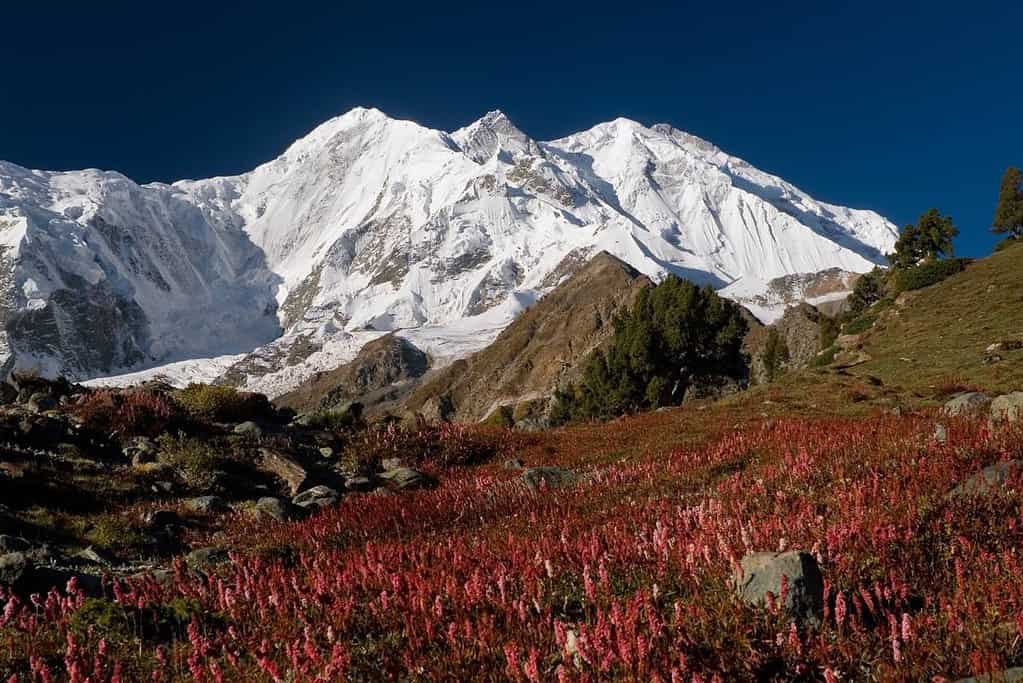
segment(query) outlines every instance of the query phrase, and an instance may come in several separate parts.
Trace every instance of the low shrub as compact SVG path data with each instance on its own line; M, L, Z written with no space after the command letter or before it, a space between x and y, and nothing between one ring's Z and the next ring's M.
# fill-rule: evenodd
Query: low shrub
M274 412L265 395L239 391L233 387L204 384L192 384L174 393L174 400L194 418L214 422L230 422L256 418L269 415Z
M362 404L355 402L343 407L320 410L307 416L305 421L306 425L312 428L340 432L351 431L365 427Z
M135 436L156 436L183 423L184 416L174 403L163 394L147 391L134 391L118 392L107 390L99 390L86 395L74 407L73 411L86 429L107 434L115 434L126 437Z
M984 392L983 388L977 386L960 377L954 376L945 378L936 385L934 397L937 399L946 399L960 393L973 392Z
M968 257L942 260L931 260L911 267L899 269L894 273L894 284L897 292L909 291L924 288L938 283L957 273L962 272L971 261Z
M831 345L816 355L811 361L810 365L813 367L825 367L833 363L838 350L838 346Z
M191 488L203 492L211 490L218 485L223 475L222 468L225 459L222 453L211 442L180 435L164 435L159 438L159 462L173 468L184 483Z
M91 526L87 532L86 537L90 543L117 554L133 551L145 543L145 537L138 525L128 516L115 513L108 513L100 515L92 520Z
M379 425L357 433L346 446L341 459L349 469L359 472L375 471L382 460L396 457L411 465L429 464L442 467L476 465L489 461L498 454L505 431L460 424L439 423L435 424L420 421L412 426L395 424Z
M865 332L871 328L877 319L877 315L873 313L869 313L860 316L846 323L842 329L843 333L849 335L856 335Z

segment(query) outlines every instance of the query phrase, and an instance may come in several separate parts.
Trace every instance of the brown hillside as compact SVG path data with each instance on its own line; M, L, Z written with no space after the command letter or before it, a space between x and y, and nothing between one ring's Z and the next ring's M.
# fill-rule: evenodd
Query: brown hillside
M439 398L453 410L452 418L459 421L479 421L499 407L549 396L561 382L575 378L581 362L589 352L611 336L615 314L624 306L631 305L639 291L650 284L649 280L624 262L602 251L566 281L548 294L505 329L491 345L479 352L427 376L406 402L408 410L419 411Z

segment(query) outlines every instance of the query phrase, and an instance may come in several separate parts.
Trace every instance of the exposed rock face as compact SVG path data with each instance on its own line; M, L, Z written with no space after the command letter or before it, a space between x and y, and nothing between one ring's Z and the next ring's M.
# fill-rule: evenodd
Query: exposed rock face
M617 258L603 251L507 327L489 347L467 358L426 376L421 384L404 404L407 409L419 412L432 402L442 399L451 403L451 418L460 421L479 421L503 406L514 406L520 402L548 398L560 384L577 379L581 371L581 365L588 353L608 340L613 333L613 319L622 309L631 305L640 290L650 284L649 280Z
M787 309L780 319L770 326L751 326L744 343L744 349L750 358L750 380L754 383L762 383L767 381L767 371L764 361L764 352L768 337L772 328L778 332L787 352L787 359L783 364L783 368L798 369L807 367L820 350L820 325L821 315L815 307L808 304L800 304Z
M823 577L817 562L813 556L804 552L791 551L783 553L763 552L747 554L741 561L741 575L736 576L736 591L743 601L756 605L765 605L768 601L767 593L771 593L776 600L797 617L812 622L819 621L823 613Z
M368 405L394 399L401 394L402 386L426 373L429 366L429 358L409 341L393 334L388 334L365 345L353 361L334 370L318 373L294 390L278 398L275 403L307 413L322 408L330 408L355 400Z
M816 309L831 317L846 310L846 301L861 274L836 268L830 268L812 273L800 273L782 276L768 281L764 291L751 295L740 295L732 297L737 302L748 307L757 315L780 309L787 311L792 307L802 303L812 304Z

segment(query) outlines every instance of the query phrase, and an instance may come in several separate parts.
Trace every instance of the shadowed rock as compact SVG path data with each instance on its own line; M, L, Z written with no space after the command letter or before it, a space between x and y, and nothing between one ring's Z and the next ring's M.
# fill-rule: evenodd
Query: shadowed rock
M1005 487L1007 481L1018 475L1023 467L1023 461L1017 460L1010 460L997 463L983 469L952 490L948 495L954 497L985 495Z
M789 551L784 553L762 552L748 554L741 561L741 574L735 577L736 592L743 601L752 605L762 606L768 603L767 593L771 593L780 604L800 619L814 623L820 622L823 612L823 577L816 559L808 553L797 551ZM787 584L783 589L783 580Z

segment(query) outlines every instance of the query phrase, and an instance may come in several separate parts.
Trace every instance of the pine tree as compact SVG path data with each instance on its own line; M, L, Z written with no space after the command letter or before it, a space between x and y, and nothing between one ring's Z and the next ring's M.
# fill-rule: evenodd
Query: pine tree
M998 202L993 222L993 229L996 233L1007 234L1012 238L1017 239L1023 237L1023 174L1018 168L1010 167L1006 171L1002 179Z
M905 226L895 246L895 252L888 257L895 268L908 268L916 265L925 260L935 260L955 254L952 239L960 233L949 216L942 216L936 208L932 208L923 213L917 223Z

